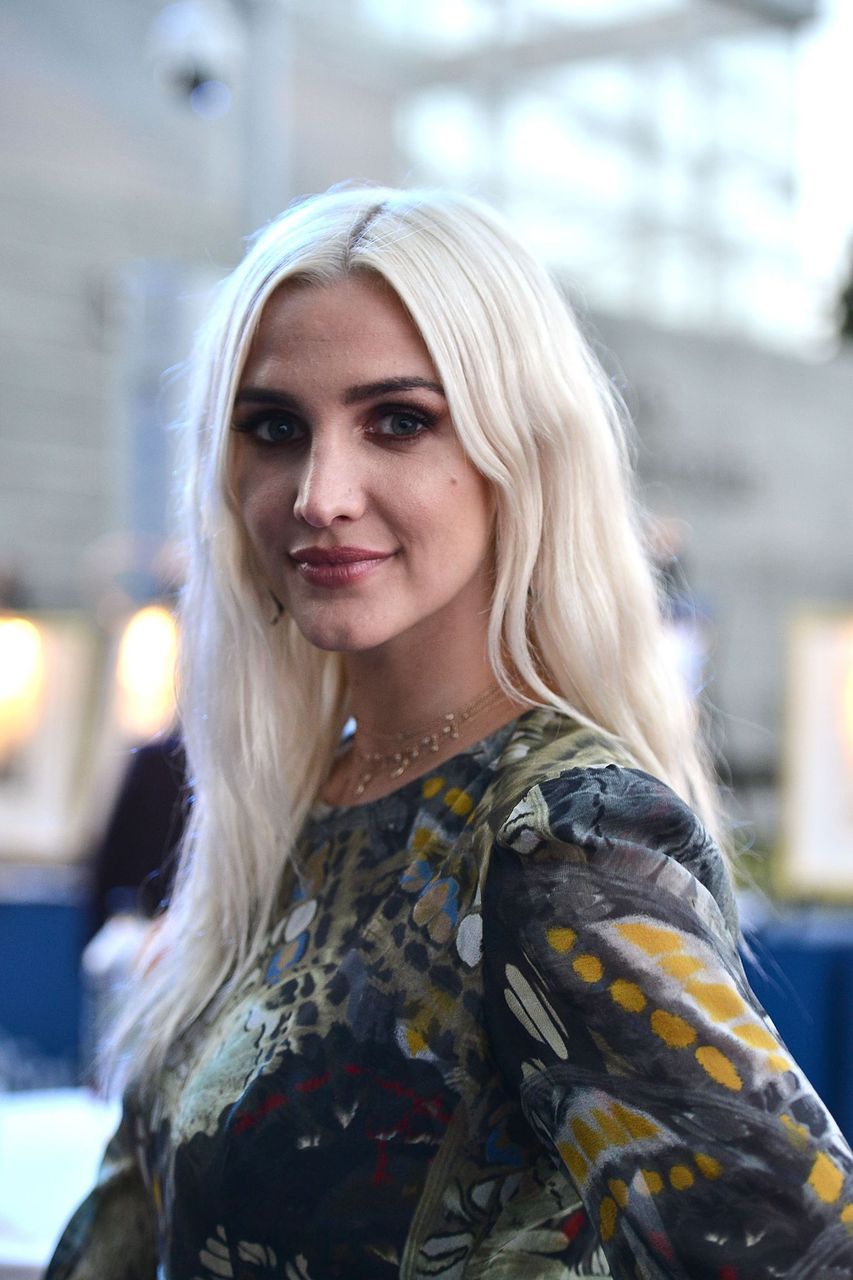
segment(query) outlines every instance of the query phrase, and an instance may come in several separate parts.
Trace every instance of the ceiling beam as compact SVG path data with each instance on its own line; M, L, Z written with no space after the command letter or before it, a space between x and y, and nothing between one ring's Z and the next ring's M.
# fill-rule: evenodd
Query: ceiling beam
M686 50L707 39L744 34L770 26L790 26L815 16L815 0L689 0L673 9L599 25L552 21L538 26L535 33L515 40L493 39L461 53L431 53L427 42L397 40L353 19L332 22L315 16L316 10L296 5L293 12L299 45L311 49L315 56L356 80L376 80L401 93L440 84L473 84L510 78L516 80L578 62L608 59L638 60Z

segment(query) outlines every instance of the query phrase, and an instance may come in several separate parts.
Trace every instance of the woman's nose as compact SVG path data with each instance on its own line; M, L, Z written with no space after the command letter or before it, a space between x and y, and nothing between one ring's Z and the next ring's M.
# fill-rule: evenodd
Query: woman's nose
M321 528L329 526L337 519L356 519L364 512L364 487L361 480L359 465L353 451L342 442L316 439L311 445L300 480L294 506L294 515L312 527Z

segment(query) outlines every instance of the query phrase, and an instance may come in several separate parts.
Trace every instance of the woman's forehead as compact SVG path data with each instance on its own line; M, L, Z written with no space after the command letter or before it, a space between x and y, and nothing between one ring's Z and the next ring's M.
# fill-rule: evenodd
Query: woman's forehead
M328 360L331 352L353 365L367 362L384 364L391 368L405 363L407 372L438 379L425 342L406 309L392 289L383 281L362 275L350 275L328 283L299 280L279 286L265 304L256 329L244 371L244 379L254 369L269 369L305 362Z

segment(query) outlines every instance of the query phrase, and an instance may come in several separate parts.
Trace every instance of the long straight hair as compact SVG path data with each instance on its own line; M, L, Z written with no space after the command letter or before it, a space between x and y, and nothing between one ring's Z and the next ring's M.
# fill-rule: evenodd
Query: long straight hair
M185 526L189 570L182 603L181 714L193 802L171 901L159 925L157 962L140 982L108 1054L116 1080L161 1068L170 1044L257 959L276 909L282 874L305 816L330 767L348 711L348 691L341 656L311 647L287 616L271 627L272 600L252 561L231 488L230 421L235 394L266 300L287 281L323 285L356 273L386 282L407 309L433 358L462 447L496 494L495 581L488 635L490 661L501 685L524 703L554 707L622 742L637 761L691 803L713 832L717 825L714 795L692 708L668 657L658 594L633 493L627 416L556 285L495 213L462 194L366 188L338 190L297 204L260 233L237 269L222 283L191 360L185 428Z

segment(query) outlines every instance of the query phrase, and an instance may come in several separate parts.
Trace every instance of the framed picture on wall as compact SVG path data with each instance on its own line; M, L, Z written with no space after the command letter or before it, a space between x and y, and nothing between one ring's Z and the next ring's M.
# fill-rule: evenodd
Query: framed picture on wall
M95 626L82 614L13 615L0 613L0 860L19 862L68 862L77 856L90 795L91 757L99 689L99 638Z
M786 720L783 795L783 832L777 867L777 882L780 893L793 898L853 902L853 611L805 610L794 618L789 636L789 679Z

